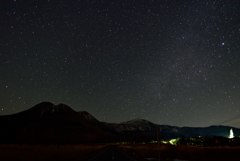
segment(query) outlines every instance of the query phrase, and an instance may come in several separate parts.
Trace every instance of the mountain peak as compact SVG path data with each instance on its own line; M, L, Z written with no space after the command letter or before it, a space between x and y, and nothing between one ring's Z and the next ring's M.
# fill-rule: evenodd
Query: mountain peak
M62 112L66 113L69 113L76 112L68 106L64 104L60 104L56 106L53 103L49 102L42 102L29 109L30 110L26 110L26 112L31 113L42 118L46 116L49 116L55 113L60 113L58 112L64 113Z
M30 110L42 111L43 110L51 109L55 107L54 104L53 104L50 102L42 102L38 104L31 108Z
M144 124L148 123L152 123L150 121L143 119L138 118L125 122L122 123L131 124L137 124L146 123Z
M59 110L63 110L73 112L74 111L75 112L72 108L64 104L60 104L56 106L55 105L55 109Z

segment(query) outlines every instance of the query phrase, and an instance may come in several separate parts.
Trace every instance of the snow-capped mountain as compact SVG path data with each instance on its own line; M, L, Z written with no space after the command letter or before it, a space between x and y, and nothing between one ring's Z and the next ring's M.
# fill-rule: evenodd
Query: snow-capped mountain
M106 126L110 128L115 128L113 129L117 132L144 132L153 131L155 126L154 124L146 120L142 119L135 119L133 120L121 123L115 124L117 123L104 123L105 125Z
M137 130L142 131L151 131L153 130L153 126L155 126L154 124L149 121L142 119L137 118L137 119L132 120L125 122L121 123L124 125L127 125L133 127Z

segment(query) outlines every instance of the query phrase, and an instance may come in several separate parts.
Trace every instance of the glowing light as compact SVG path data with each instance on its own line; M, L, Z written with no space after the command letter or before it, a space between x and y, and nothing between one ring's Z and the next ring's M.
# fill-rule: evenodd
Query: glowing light
M177 145L177 142L180 140L178 139L172 139L168 142L173 145Z
M230 133L229 137L230 139L234 138L234 134L232 128L230 129Z
M169 142L162 140L161 143L167 144Z
M153 140L149 143L156 143L158 142Z

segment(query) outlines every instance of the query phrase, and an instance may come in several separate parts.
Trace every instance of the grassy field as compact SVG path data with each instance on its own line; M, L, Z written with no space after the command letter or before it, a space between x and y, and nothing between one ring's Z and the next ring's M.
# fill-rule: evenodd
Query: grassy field
M240 148L240 147L206 147L186 146L182 146L164 145L160 145L159 147L156 145L134 145L130 146L124 145L120 146L128 152L133 154L133 153L140 158L144 159L149 158L153 158L157 159L160 155L160 160L163 161L172 161L175 159L193 161L216 161L239 160Z
M52 161L73 161L86 160L88 157L93 156L101 151L105 146L106 145L89 146L91 145L73 145L55 146L47 145L49 146L39 145L0 145L0 161Z

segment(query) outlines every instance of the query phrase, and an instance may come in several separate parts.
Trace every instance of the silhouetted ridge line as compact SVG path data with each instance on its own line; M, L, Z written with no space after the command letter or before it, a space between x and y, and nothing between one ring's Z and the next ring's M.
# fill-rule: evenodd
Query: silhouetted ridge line
M24 144L70 144L112 142L126 141L145 142L157 139L156 138L156 130L158 129L158 134L161 139L168 140L175 138L179 138L183 136L187 138L201 136L206 137L219 136L228 137L230 129L232 128L235 136L240 136L240 129L228 126L193 127L181 127L155 124L147 120L141 119L136 119L120 123L108 123L99 121L86 111L77 112L68 106L64 104L55 105L49 102L42 102L27 110L11 115L0 116L0 143L9 143L13 144L17 143Z

